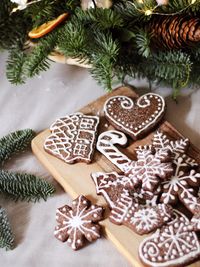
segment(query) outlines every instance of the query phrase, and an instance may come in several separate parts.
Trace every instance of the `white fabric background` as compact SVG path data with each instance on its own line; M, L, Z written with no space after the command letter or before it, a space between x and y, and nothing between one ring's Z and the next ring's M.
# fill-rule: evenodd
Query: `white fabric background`
M8 164L4 167L10 169L31 172L37 174L53 182L57 190L55 195L46 202L42 201L35 204L20 202L15 203L9 200L2 199L0 195L0 205L4 206L8 213L16 241L16 248L12 251L6 252L0 249L0 266L5 267L41 267L45 266L52 267L86 267L102 267L106 266L113 267L131 267L130 263L120 254L111 242L103 238L81 250L75 252L70 249L66 243L62 243L56 240L53 236L53 232L55 224L55 212L56 208L65 204L70 204L70 198L41 165L31 152L27 152L21 156L15 158ZM71 112L75 111L93 100L104 94L104 90L95 83L86 70L77 67L58 64L53 63L51 69L40 76L28 81L24 86L14 86L9 83L5 76L5 64L6 54L0 54L0 137L12 131L29 127L38 132L48 127L57 118ZM157 88L156 91L165 96L168 108L166 117L168 121L175 125L178 130L191 139L194 144L200 148L200 143L199 139L200 135L200 90L183 90L184 96L179 97L177 105L169 96L170 90L166 88ZM143 81L133 81L132 84L136 86L139 94L145 91L144 89L148 85Z

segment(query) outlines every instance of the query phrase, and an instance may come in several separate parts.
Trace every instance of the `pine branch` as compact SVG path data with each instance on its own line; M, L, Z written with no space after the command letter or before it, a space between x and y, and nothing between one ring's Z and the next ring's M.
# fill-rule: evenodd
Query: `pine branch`
M26 59L26 54L22 51L17 48L18 49L12 49L10 52L7 60L6 73L7 78L11 83L16 85L25 83L25 79L24 75L23 66Z
M144 57L148 58L151 54L150 44L151 36L149 33L143 30L138 30L138 32L135 36L136 47L138 50L138 54L143 56Z
M77 8L75 12L75 17L76 15L77 20L81 22L81 24L88 24L89 27L92 23L92 27L96 27L103 30L108 29L119 28L123 27L123 20L119 13L118 14L115 10L109 9L97 8L89 9L85 11L79 8Z
M86 61L88 60L89 48L88 46L89 42L89 36L87 31L81 23L75 19L72 19L72 20L65 24L63 28L62 29L61 33L58 38L58 48L66 57L79 58L81 62L82 61Z
M119 52L119 43L115 40L113 40L112 36L108 34L102 35L104 34L97 33L96 38L95 37L96 44L95 46L96 50L92 55L92 63L93 67L91 71L92 76L101 84L108 90L112 90L112 80L114 75L113 70L114 72L114 66L118 56Z
M14 244L14 239L10 225L10 224L7 217L6 211L1 207L0 208L0 248L6 248L4 249L9 250L13 248Z
M31 140L35 137L35 133L33 130L29 129L24 129L26 130L21 130L11 133L0 139L0 164L2 164L7 160L14 154L21 152L22 152L30 146Z
M50 60L48 59L48 55L54 50L57 44L57 40L59 35L59 31L60 30L56 29L54 31L50 33L46 36L41 39L33 49L26 57L26 59L23 66L23 74L24 72L27 77L32 77L39 74L42 71L46 71L50 66Z
M55 189L54 188L51 184L44 180L40 178L33 175L29 174L14 173L1 170L0 173L0 193L3 193L15 200L22 200L35 202L40 200L41 198L45 200L54 193Z

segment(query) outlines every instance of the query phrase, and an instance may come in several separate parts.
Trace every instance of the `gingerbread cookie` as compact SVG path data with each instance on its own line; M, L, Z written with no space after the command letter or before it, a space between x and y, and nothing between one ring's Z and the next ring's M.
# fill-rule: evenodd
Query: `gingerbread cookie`
M112 130L101 133L100 135L99 135L97 143L97 150L99 151L107 158L116 166L121 170L124 171L124 169L127 163L130 162L130 159L121 152L114 146L117 144L123 146L127 144L127 139L125 135L121 132L113 130Z
M95 240L100 237L100 226L96 223L103 219L103 208L99 206L95 205L91 205L91 202L85 197L81 195L72 202L72 208L67 205L57 209L56 215L56 219L58 224L55 229L54 234L57 239L63 242L67 241L68 244L75 250L80 249L84 244L85 239L91 242Z
M200 244L197 236L191 227L188 219L181 213L177 211L174 211L175 219L165 225L160 229L150 236L144 239L140 245L139 250L139 256L141 260L145 266L160 267L182 267L198 258L200 255Z
M160 96L156 94L152 93L148 93L134 100L126 96L114 96L108 99L105 103L104 107L104 111L105 115L108 120L116 129L120 130L125 133L126 133L135 140L142 137L149 132L159 123L163 116L165 111L165 103L164 99Z
M160 151L153 154L151 148L147 149L146 147L143 149L140 148L136 150L137 156L137 161L131 161L127 166L125 170L125 175L129 177L133 183L134 187L136 187L141 184L141 186L144 190L148 190L152 192L157 187L160 182L160 181L165 180L171 176L173 172L173 169L170 157L167 150L160 152Z
M115 224L124 225L128 227L135 232L140 235L147 234L162 226L164 224L170 220L173 213L173 209L169 206L164 204L159 204L156 206L152 206L150 207L139 205L135 199L131 198L129 194L128 195L126 191L121 194L120 198L116 201L115 206L111 211L109 218L111 222Z
M51 132L52 132L50 136L46 139L44 145L44 149L49 153L53 155L67 163L83 162L87 163L91 162L96 142L97 129L99 122L99 118L96 116L83 115L82 113L73 113L75 114L68 115L64 117L57 120L50 128Z
M96 189L96 193L103 196L108 204L110 208L114 208L116 202L123 192L125 192L124 190L129 187L132 186L130 179L124 175L120 175L116 172L106 173L100 172L96 172L98 173L92 173L91 176L95 184Z
M163 188L163 192L161 195L161 201L166 204L171 204L176 203L178 199L194 214L196 209L200 209L200 203L198 199L195 195L195 192L193 188L198 186L200 182L200 173L196 172L195 167L199 166L198 165L195 160L191 158L186 154L189 144L189 139L182 139L174 141L171 141L166 135L161 132L157 132L153 138L153 144L154 148L158 151L164 151L169 148L172 154L172 161L175 169L173 174L170 179L162 183Z

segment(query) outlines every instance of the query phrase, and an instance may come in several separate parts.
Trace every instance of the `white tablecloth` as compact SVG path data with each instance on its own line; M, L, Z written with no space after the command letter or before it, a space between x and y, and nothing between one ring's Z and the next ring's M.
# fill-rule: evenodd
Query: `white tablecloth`
M0 197L0 203L7 211L15 237L16 245L15 249L7 252L1 249L0 252L0 266L5 267L67 267L102 267L106 266L113 267L127 267L132 265L120 254L111 242L103 238L81 250L75 252L71 250L66 243L62 243L54 238L53 233L55 222L55 212L57 207L71 203L71 199L53 179L38 161L30 151L14 159L4 167L15 170L31 172L52 181L56 188L56 192L54 196L49 198L47 202L42 201L36 204L21 202L14 203L13 201ZM48 127L58 117L77 110L91 101L104 94L105 91L93 80L86 70L77 67L58 64L53 63L50 70L31 80L28 80L26 84L22 86L13 86L7 80L5 74L5 64L6 54L0 54L0 137L12 131L25 128L31 128L38 132ZM177 105L169 96L170 90L166 88L156 88L156 92L160 93L166 97L168 108L166 118L181 132L186 136L190 138L195 145L200 148L199 134L200 132L200 89L193 92L186 90L184 96L180 97ZM148 86L145 81L133 81L132 84L136 86L139 93L144 92L143 88Z

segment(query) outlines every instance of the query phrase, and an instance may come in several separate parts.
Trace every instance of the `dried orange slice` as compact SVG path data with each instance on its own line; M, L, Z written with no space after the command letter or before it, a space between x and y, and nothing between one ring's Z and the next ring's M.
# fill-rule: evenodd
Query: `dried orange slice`
M45 35L50 32L62 22L69 16L69 13L63 13L55 19L43 24L38 27L35 28L28 33L28 36L31 38L39 38Z

